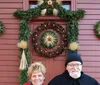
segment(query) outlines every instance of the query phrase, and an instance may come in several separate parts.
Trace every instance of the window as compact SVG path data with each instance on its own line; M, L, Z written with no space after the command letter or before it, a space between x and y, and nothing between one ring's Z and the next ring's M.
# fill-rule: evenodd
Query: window
M29 1L29 8L33 8L37 7L37 1Z
M66 9L67 10L71 10L71 1L62 1L62 7ZM33 0L35 1L29 0L29 6L30 8L34 8L37 7L37 1Z
M69 1L63 1L62 3L62 7L66 9L67 10L71 10L71 2Z

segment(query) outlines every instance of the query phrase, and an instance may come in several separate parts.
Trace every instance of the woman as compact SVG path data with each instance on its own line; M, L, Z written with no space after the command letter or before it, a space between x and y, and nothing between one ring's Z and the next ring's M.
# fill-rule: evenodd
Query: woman
M23 85L43 85L45 79L46 69L44 65L43 66L42 62L36 62L32 63L30 67L28 69L28 74L29 82L27 82Z

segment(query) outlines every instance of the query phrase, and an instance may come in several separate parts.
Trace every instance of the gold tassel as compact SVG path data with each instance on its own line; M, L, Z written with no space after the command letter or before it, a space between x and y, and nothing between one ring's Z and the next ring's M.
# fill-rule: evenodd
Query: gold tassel
M57 9L53 9L53 13L56 17L58 13L58 10Z
M25 54L24 50L23 48L22 56L21 57L19 69L22 70L26 69L28 66L28 65Z
M41 16L45 16L47 9L43 9L41 12Z

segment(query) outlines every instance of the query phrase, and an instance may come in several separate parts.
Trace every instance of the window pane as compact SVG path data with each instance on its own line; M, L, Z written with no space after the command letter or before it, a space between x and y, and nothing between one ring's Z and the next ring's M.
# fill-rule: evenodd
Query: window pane
M37 7L37 1L30 1L29 3L29 7L32 8L33 8Z
M30 4L30 8L34 8L38 6L34 4Z
M62 3L62 7L66 9L67 10L71 10L71 1L63 1Z
M66 9L66 10L70 10L70 5L62 5L62 7Z

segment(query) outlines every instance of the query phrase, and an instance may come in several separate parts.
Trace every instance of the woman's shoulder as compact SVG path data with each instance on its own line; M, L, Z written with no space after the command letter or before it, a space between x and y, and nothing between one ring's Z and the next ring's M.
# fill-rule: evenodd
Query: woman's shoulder
M31 85L29 84L31 83L27 82L22 85Z

